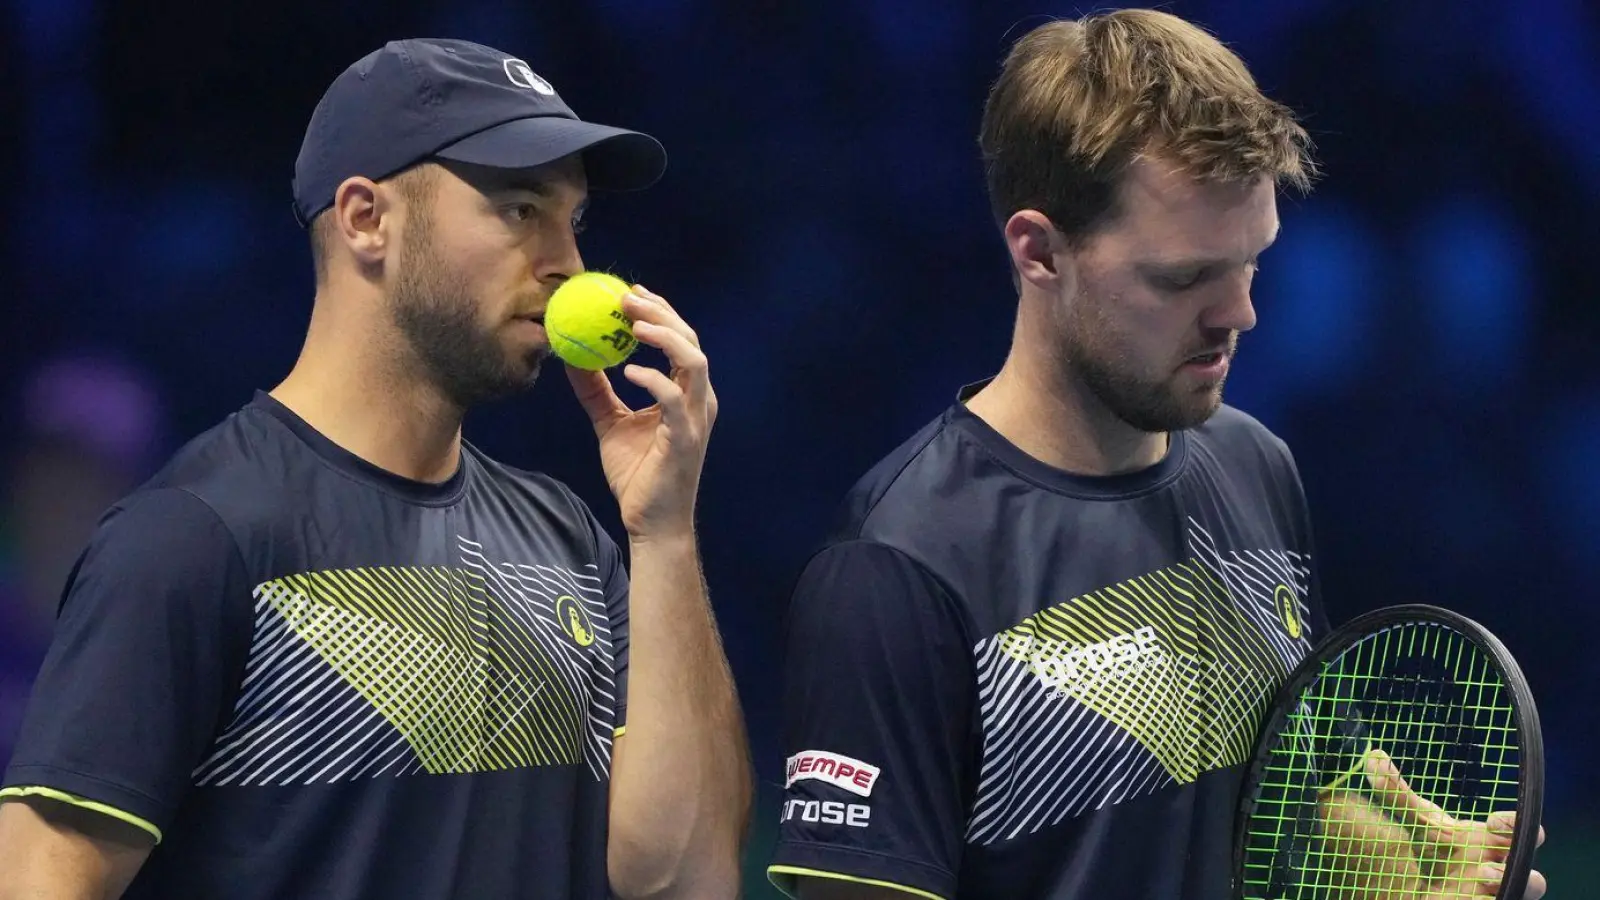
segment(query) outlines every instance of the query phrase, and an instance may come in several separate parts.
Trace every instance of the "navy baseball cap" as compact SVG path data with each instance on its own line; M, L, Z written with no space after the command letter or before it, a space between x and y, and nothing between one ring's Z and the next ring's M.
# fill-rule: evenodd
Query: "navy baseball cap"
M639 132L583 121L559 98L552 85L515 56L475 43L450 39L413 39L392 41L353 64L333 81L312 114L296 164L292 185L296 218L304 226L332 204L337 186L352 175L381 180L432 157L503 168L525 168L544 164L574 153L582 153L591 189L620 191L646 188L659 179L666 167L666 152L657 139Z

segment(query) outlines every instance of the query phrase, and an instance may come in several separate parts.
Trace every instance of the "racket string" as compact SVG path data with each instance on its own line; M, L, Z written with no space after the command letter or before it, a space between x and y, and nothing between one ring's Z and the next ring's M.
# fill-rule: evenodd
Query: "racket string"
M1432 846L1433 822L1481 821L1490 813L1513 807L1517 792L1518 736L1510 701L1493 663L1474 643L1440 623L1419 623L1380 631L1326 663L1282 728L1262 772L1247 830L1242 872L1246 897L1347 897L1381 889L1372 896L1398 897L1427 890L1476 891L1481 876L1456 876L1456 851ZM1406 784L1379 779L1386 789L1375 791L1367 776L1372 752L1382 750Z

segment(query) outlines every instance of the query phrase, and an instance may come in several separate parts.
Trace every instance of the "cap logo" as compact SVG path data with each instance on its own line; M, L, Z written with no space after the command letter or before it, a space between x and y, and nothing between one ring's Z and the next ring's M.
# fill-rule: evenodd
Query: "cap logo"
M554 95L554 89L549 83L534 73L529 65L520 59L509 58L504 61L504 69L508 78L514 85L532 89L541 94L548 95Z

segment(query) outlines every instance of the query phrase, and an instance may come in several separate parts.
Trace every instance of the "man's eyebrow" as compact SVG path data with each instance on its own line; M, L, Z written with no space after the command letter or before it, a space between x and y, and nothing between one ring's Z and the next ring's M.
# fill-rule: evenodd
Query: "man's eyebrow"
M1178 270L1216 268L1236 264L1238 259L1230 257L1184 256L1178 257L1162 257L1158 256L1139 261L1139 265L1144 268ZM1245 262L1255 263L1259 257L1277 241L1278 233L1274 232L1260 252Z
M1148 271L1173 271L1206 270L1234 264L1232 259L1193 256L1187 257L1154 258L1138 261L1138 268Z
M541 197L550 197L554 192L549 181L530 175L512 174L497 179L488 186L489 190L502 192L513 191L525 191Z

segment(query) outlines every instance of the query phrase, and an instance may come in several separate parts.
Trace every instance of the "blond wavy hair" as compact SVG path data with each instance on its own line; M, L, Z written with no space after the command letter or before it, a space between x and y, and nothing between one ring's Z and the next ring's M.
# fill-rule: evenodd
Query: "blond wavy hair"
M1203 29L1173 15L1153 10L1132 9L1049 23L1033 29L1014 44L986 101L979 139L992 211L1001 225L1020 209L1038 209L1075 245L1116 216L1116 189L1125 170L1141 155L1173 160L1198 180L1243 181L1264 176L1306 192L1317 173L1309 136L1289 108L1264 96L1241 59Z

